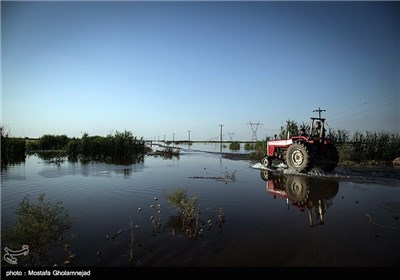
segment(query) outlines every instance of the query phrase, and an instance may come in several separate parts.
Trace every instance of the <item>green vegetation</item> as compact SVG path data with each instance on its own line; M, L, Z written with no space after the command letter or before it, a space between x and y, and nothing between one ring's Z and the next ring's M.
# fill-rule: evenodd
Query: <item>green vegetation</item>
M244 149L248 151L255 150L255 144L253 143L245 143L244 148Z
M87 133L83 134L82 138L74 138L69 141L66 149L69 157L74 158L78 158L84 161L101 161L124 164L137 162L139 161L143 161L143 157L145 152L145 143L143 139L137 139L130 131L118 132L118 131L113 135L110 134L105 137L97 136L91 136Z
M197 207L198 197L199 196L195 195L191 197L188 197L186 189L178 188L171 193L172 194L166 193L164 194L169 204L173 207L184 212L182 213L189 216L190 217L194 217L193 212Z
M27 144L27 150L29 151L46 150L65 150L70 140L66 135L44 135L35 141L28 141Z
M170 226L179 230L186 235L192 238L196 237L199 233L199 221L198 198L197 194L191 197L187 196L187 190L179 188L170 193L172 194L166 193L164 195L170 205L176 209L180 211L178 216L172 216L169 221Z
M26 147L25 143L25 139L18 138L14 138L10 137L9 132L2 126L0 127L1 141L1 169L8 167L6 165L19 163L25 161L25 151Z
M231 142L229 146L230 150L240 150L240 142L236 141L235 142Z
M299 134L300 129L304 128L307 133L309 133L310 129L310 125L303 123L299 125L298 123L292 120L291 121L287 121L287 125L285 126L281 126L281 130L279 135L280 139L287 139L287 135L289 131L289 137L291 137Z
M249 159L254 160L259 160L266 156L266 149L267 145L266 144L269 139L268 137L266 140L262 141L258 141L254 143L246 143L244 148L247 150L254 151L249 154Z
M263 141L259 141L252 143L245 143L244 148L246 150L250 151L254 151L265 150L266 146L266 142L270 139L268 137L267 139Z
M351 137L348 131L341 130L335 131L330 129L330 137L334 142L338 149L340 159L340 163L344 164L353 162L360 163L383 163L390 164L395 158L400 157L400 135L398 134L383 132L367 132L364 134L358 131Z
M143 157L146 151L144 140L134 137L132 133L128 131L120 132L116 131L114 135L109 134L105 137L99 136L91 136L87 133L83 133L82 138L69 138L65 135L45 135L34 141L29 141L27 145L28 152L39 152L43 154L42 157L49 159L55 151L63 152L63 156L67 156L73 161L79 159L83 162L96 161L101 161L113 163L129 164L131 163L143 161ZM46 155L50 151L53 153Z
M146 147L143 138L138 139L129 131L120 132L116 131L114 135L109 134L105 137L99 136L91 136L87 133L84 133L81 138L69 138L65 135L44 135L36 140L15 138L11 138L2 126L1 129L1 163L3 168L9 164L18 163L25 160L25 152L32 154L37 153L43 159L50 160L55 157L58 158L68 156L71 161L77 161L79 158L82 162L99 161L121 164L130 164L143 161L144 154L149 151Z
M18 256L18 265L22 266L26 265L33 266L38 266L45 265L49 266L54 264L51 258L51 250L56 247L61 246L69 247L63 241L62 235L68 230L72 224L72 220L60 201L56 203L45 202L45 193L38 196L38 204L31 203L28 196L23 199L16 211L17 217L15 224L3 232L2 243L10 248L19 249L24 244L29 245L29 253L26 257ZM71 252L69 256L69 261L73 260L73 255Z

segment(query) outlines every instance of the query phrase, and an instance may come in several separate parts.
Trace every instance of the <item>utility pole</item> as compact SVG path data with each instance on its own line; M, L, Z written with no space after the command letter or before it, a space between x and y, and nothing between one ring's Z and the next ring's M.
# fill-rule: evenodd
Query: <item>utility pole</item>
M258 126L259 126L263 125L264 124L259 122L259 121L256 123L252 123L251 121L246 125L250 125L251 128L253 133L252 134L252 141L257 141L257 132Z
M188 144L190 144L190 134L191 130L188 130Z
M320 119L321 117L321 112L325 112L327 110L322 110L319 106L318 109L313 110L313 112L318 112L319 116Z
M230 136L230 140L231 142L234 134L234 132L228 132L229 138Z
M175 145L174 134L176 133L173 133L172 144L173 142L173 148Z
M224 125L223 124L219 124L220 128L220 152L222 152L222 128Z

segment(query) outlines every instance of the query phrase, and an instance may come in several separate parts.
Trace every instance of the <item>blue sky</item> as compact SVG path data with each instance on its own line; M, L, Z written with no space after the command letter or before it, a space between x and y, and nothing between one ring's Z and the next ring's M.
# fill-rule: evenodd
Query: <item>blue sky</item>
M7 2L1 1L2 94L2 122L14 136L40 137L44 134L63 134L80 137L83 131L93 135L105 135L116 130L129 130L139 137L167 139L187 139L189 129L193 140L219 139L220 128L219 124L223 124L224 139L229 140L228 132L234 132L233 140L250 140L253 134L248 122L263 122L257 132L258 138L274 135L289 118L301 123L316 115L313 110L321 107L330 127L335 129L399 132L400 28L400 6L397 2L120 2Z

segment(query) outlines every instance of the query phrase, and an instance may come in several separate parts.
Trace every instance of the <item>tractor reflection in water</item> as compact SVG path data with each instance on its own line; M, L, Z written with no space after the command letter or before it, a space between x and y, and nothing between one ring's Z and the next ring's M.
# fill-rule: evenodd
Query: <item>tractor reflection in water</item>
M322 225L324 224L324 215L331 204L332 199L337 195L339 187L338 181L330 180L320 179L303 176L276 174L267 170L263 170L261 173L261 177L266 183L266 190L268 194L273 195L274 199L277 197L281 197L286 199L287 207L294 206L303 212L307 209L309 221L309 226ZM313 209L316 216L315 218L316 224L314 223L313 214Z

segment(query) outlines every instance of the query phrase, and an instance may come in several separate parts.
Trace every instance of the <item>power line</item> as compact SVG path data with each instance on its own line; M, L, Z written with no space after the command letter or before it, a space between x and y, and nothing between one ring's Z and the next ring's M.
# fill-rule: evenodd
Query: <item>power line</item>
M398 100L396 101L390 102L383 105L380 105L363 111L355 113L354 114L343 117L342 117L335 119L329 121L332 122L333 122L341 120L350 118L364 113L368 113L368 112L372 111L389 106L393 104L395 104L399 102Z
M353 111L358 108L365 107L365 105L370 104L377 103L374 101L381 101L386 98L389 97L393 97L393 92L389 93L388 93L382 96L379 96L372 98L367 99L360 103L355 104L345 107L341 110L335 112L335 108L331 109L330 108L330 113L329 113L327 118L330 119L335 116L340 115L344 113L349 111Z

